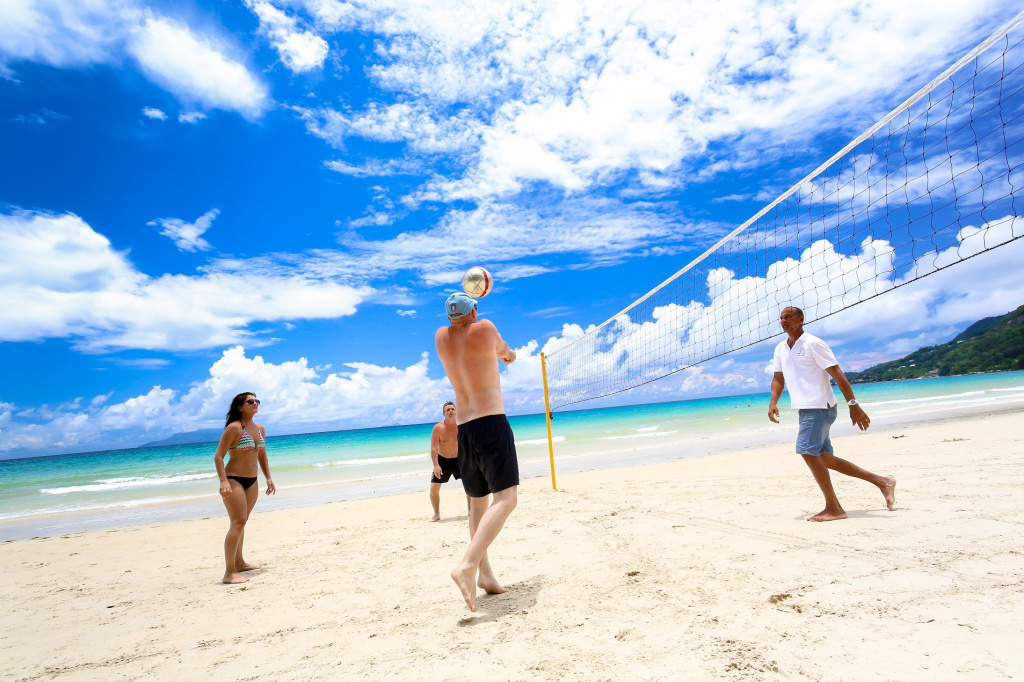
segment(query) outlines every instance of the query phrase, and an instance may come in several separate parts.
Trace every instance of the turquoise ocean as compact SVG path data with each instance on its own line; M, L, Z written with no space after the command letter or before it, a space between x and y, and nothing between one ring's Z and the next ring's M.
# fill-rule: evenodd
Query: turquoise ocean
M212 459L216 443L199 443L0 461L0 541L224 514ZM687 458L789 442L795 435L795 413L787 412L788 396L782 397L783 424L773 425L766 417L768 393L750 395L555 413L552 426L557 474ZM277 491L273 498L262 494L266 484L260 476L261 496L256 512L424 490L424 514L430 511L425 494L430 476L429 441L432 424L416 425L269 437L267 446ZM924 422L957 419L969 414L1024 410L1024 371L856 385L857 395L872 419L872 430L889 430ZM511 417L523 477L550 476L544 415ZM458 509L459 484L453 480L442 488L442 510ZM842 413L832 433L838 437L856 432ZM273 435L273 412L269 408L260 417Z

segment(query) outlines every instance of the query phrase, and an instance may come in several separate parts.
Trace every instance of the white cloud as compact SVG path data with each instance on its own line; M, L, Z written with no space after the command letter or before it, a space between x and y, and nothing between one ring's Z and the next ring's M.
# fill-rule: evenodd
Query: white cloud
M135 0L25 0L0 3L0 65L13 78L11 64L24 60L65 68L85 67L95 64L119 65L126 56L134 58L147 77L185 102L205 107L236 111L249 118L260 116L271 104L267 86L250 72L242 62L230 55L238 50L214 35L201 33L180 22L153 12Z
M14 0L0 3L0 62L25 60L39 62L58 67L72 67L111 62L117 58L123 36L141 18L136 2L112 0L78 0L74 2L63 2L59 0Z
M153 226L159 225L161 229L161 234L171 239L179 250L191 252L199 250L209 250L213 247L201 237L209 228L219 213L219 209L212 209L199 217L193 224L176 218L157 219L146 224Z
M842 255L827 240L818 240L802 251L798 259L788 258L768 264L764 276L739 276L724 267L706 270L705 291L690 291L695 300L679 299L680 285L661 290L635 308L617 317L599 331L549 359L549 384L554 405L577 401L608 390L637 386L724 353L764 352L766 338L778 334L777 317L782 307L792 304L802 308L813 332L840 346L845 342L871 343L891 358L899 354L901 336L939 342L955 325L1002 313L1024 299L1024 271L1015 265L1024 255L1021 221L1005 218L979 227L962 228L954 245L919 256L911 267L897 274L894 267L895 252L888 242L865 240L858 253ZM985 282L983 286L963 288L963 281ZM894 340L893 351L884 347Z
M149 78L183 100L198 103L205 107L236 111L249 118L256 118L270 106L270 98L266 85L252 75L244 65L227 54L228 47L210 36L195 32L185 25L164 17L148 16L133 33L128 44L128 51L138 62Z
M294 267L265 262L261 270L226 260L195 276L165 274L155 278L138 271L123 254L114 250L109 241L74 214L57 215L21 212L0 217L0 322L0 341L20 341L47 338L71 338L82 349L132 348L179 350L224 346L243 342L255 344L265 343L265 334L249 329L254 323L304 319L333 318L352 314L373 289L347 284Z
M359 166L340 160L324 161L324 167L339 173L355 177L382 177L400 175L408 175L423 174L425 169L424 165L418 162L399 159L380 160L374 159L367 159Z
M383 162L326 161L325 167L350 176L394 175L397 163L436 170L421 186L397 201L412 211L424 204L468 200L476 210L453 209L431 229L373 242L343 235L342 244L365 257L370 269L412 268L409 254L416 248L426 283L448 282L458 263L488 258L486 246L516 238L497 254L501 264L538 256L506 269L506 278L546 272L552 264L538 261L549 254L581 254L587 266L611 264L633 256L675 254L688 230L695 242L722 226L694 221L684 206L661 204L673 224L646 205L624 207L622 199L664 199L667 191L808 150L819 131L857 133L995 27L998 15L1013 16L1008 4L999 0L973 5L941 0L925 14L908 2L866 6L853 2L727 0L711 8L699 2L649 2L640 7L614 2L398 2L370 0L357 6L323 0L291 1L288 6L298 14L302 7L324 34L336 29L380 34L368 73L383 92L360 109L294 108L312 133L341 150L349 138L407 145L405 159ZM716 201L768 201L777 194L770 186L722 197ZM391 211L372 210L349 227L377 224L392 218ZM322 253L332 268L349 269L350 254ZM613 188L616 198L599 206L596 188ZM628 224L641 239L622 238ZM515 242L539 245L530 255ZM452 243L463 245L455 256L444 251ZM623 220L618 230L604 208Z
M113 361L116 365L141 369L154 370L163 368L168 366L172 363L169 360L161 358L135 358L131 359L119 358L114 358Z
M711 203L735 202L742 201L753 201L759 203L767 203L774 199L785 190L769 189L771 190L761 190L755 193L747 194L731 194L718 197L711 199Z
M349 228L357 228L369 226L382 226L391 225L396 219L396 215L383 211L373 211L368 215L361 218L348 221Z
M321 68L329 52L328 44L323 38L313 32L299 29L296 20L268 2L258 0L254 2L248 0L247 4L259 18L261 32L267 35L286 67L296 74Z
M165 437L171 433L220 426L231 398L240 391L253 391L263 400L261 421L269 426L269 434L422 422L434 417L441 403L453 394L447 381L428 378L428 353L408 368L385 367L364 363L346 363L343 371L320 375L321 370L310 366L305 358L274 364L257 355L249 359L242 347L230 348L211 366L208 377L183 393L155 385L149 392L109 406L105 400L94 400L84 409L78 401L55 410L45 408L17 413L14 405L0 402L0 424L5 438L0 439L0 452L44 450L68 451L91 447L133 446L142 441Z
M416 310L409 310L397 309L396 312L399 315L405 317L415 317L417 312Z
M406 141L412 154L457 153L463 166L436 187L442 199L475 199L518 192L525 183L544 182L569 191L625 183L655 193L734 167L745 167L792 151L794 141L808 142L816 130L845 128L855 133L894 105L894 96L920 84L1016 12L1012 4L999 0L967 4L953 0L938 0L924 13L912 2L883 3L729 0L711 6L697 1L654 0L638 5L597 0L554 3L372 0L355 6L326 0L295 2L326 30L357 30L381 35L369 74L383 90L402 93L402 102L371 102L361 111L343 113L324 108L304 112L310 130L340 148L349 135L384 141ZM709 146L728 140L726 154ZM699 159L704 173L687 165Z
M505 279L531 276L555 269L550 263L522 263L521 259L542 259L569 253L590 265L613 264L626 257L673 253L684 246L721 232L719 227L677 221L669 207L656 207L639 203L624 205L616 201L597 198L581 198L570 205L547 207L538 199L534 208L518 205L484 203L473 210L451 211L435 227L416 232L404 232L389 240L368 240L351 231L339 239L346 250L320 250L312 253L306 267L325 276L363 276L371 280L402 270L430 286L458 282L468 263L481 263Z
M189 124L195 124L207 118L206 114L196 111L181 112L178 117L178 122Z
M166 113L161 110L157 108L150 107L146 107L142 109L141 113L148 118L163 121L167 119Z

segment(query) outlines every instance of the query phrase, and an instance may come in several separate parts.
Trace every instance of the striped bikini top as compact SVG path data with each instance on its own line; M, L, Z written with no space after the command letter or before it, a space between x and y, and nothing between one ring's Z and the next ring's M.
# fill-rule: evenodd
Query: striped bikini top
M234 449L243 449L247 450L256 449L261 449L265 448L265 439L261 431L258 443L254 443L253 439L249 433L243 428L243 433Z

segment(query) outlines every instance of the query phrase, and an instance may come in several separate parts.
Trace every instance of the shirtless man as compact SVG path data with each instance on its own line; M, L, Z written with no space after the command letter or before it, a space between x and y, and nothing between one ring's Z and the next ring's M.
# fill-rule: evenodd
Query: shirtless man
M447 299L445 306L450 326L439 328L435 337L437 353L456 394L458 433L458 457L464 489L469 497L469 525L471 542L460 564L450 572L471 611L476 611L477 586L490 595L507 592L496 579L488 560L487 551L516 505L519 476L513 434L504 413L497 359L508 364L516 360L516 354L502 338L494 324L487 320L477 320L476 300L463 293L455 293ZM488 505L488 494L493 494L493 499Z
M448 482L453 475L457 481L461 479L461 475L457 459L458 451L458 444L457 439L458 429L455 419L456 408L453 402L449 401L444 403L443 410L444 420L434 426L431 433L431 456L433 467L433 471L430 483L430 498L434 511L431 521L435 522L440 520L439 505L440 499L439 492L442 484Z
M847 402L851 422L862 430L869 428L870 419L853 395L853 389L828 345L823 340L803 330L804 315L800 309L790 306L780 313L780 326L788 336L777 345L772 362L773 377L768 418L778 424L779 411L777 403L784 389L788 388L793 409L799 410L799 429L795 448L810 469L825 499L826 506L822 512L807 518L808 521L823 522L846 519L847 515L839 503L830 478L829 470L864 480L878 487L882 493L888 509L894 510L896 479L875 474L834 455L829 433L831 425L837 419L837 402L829 378L835 379Z

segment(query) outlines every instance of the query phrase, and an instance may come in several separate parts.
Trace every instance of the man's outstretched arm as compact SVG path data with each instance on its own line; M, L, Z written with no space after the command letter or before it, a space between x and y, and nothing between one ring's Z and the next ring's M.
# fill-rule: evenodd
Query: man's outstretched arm
M511 348L507 342L505 342L495 328L496 336L496 341L495 348L497 357L507 364L510 364L516 360L516 353Z

